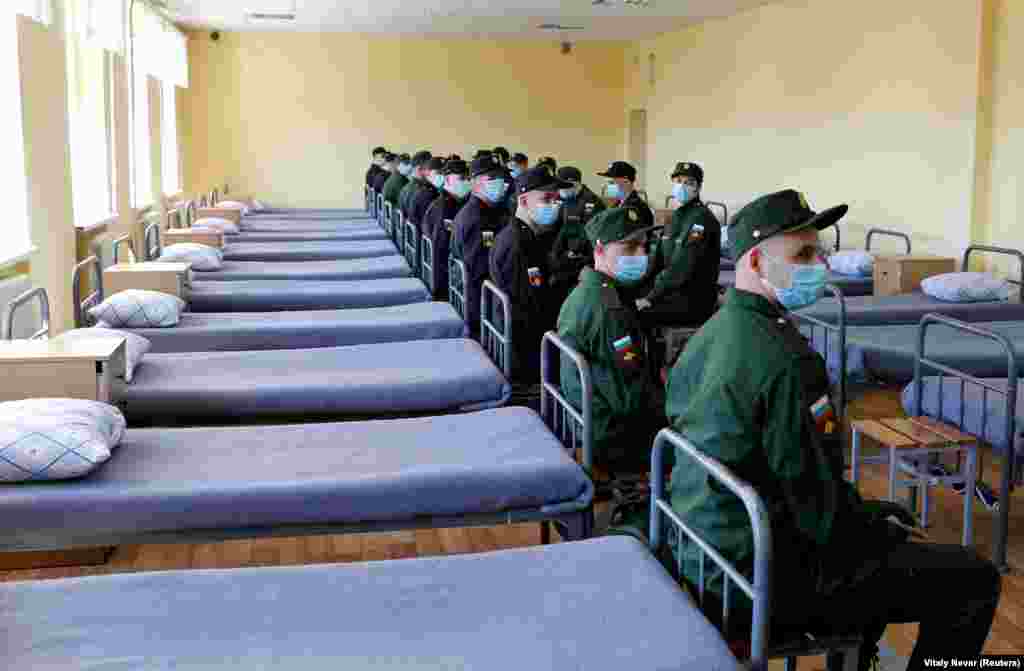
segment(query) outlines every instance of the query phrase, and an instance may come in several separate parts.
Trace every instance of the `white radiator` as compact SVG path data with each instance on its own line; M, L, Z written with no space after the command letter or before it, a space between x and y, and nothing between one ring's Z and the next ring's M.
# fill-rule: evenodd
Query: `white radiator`
M42 320L39 310L39 304L36 300L18 310L15 316L13 335L15 339L28 338L42 326ZM5 310L10 301L31 288L31 283L28 275L17 275L0 281L0 310Z

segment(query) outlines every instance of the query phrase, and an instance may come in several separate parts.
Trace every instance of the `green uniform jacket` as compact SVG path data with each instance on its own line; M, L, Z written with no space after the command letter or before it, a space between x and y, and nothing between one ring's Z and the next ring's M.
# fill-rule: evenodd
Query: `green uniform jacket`
M408 219L409 213L413 199L416 193L423 184L423 182L417 179L410 179L406 185L401 190L399 194L398 201L399 208L405 218Z
M864 556L868 527L856 491L843 479L841 450L825 364L780 308L760 295L731 289L723 308L691 339L668 377L666 411L673 428L752 485L765 502L772 522L776 580L782 581L776 597L799 598L801 587L819 596L871 569ZM751 578L754 545L746 511L738 498L709 483L707 477L677 453L671 486L671 506L705 535L722 554ZM687 578L697 584L697 563L687 562Z
M666 425L659 391L650 379L643 356L634 311L620 296L614 280L591 268L585 268L580 281L563 304L557 322L559 335L589 362L593 387L592 414L595 463L643 471L648 464L654 434ZM567 399L579 408L581 404L581 386L572 361L564 357L561 363L561 387Z
M651 288L647 298L653 303L657 303L671 294L685 293L692 302L698 298L698 294L712 305L717 301L720 258L721 231L719 222L701 201L695 199L676 209L669 225L664 230L652 259L652 263L647 282Z
M384 199L395 207L398 205L398 199L401 191L409 181L407 177L402 175L396 171L388 179L385 183L383 191Z

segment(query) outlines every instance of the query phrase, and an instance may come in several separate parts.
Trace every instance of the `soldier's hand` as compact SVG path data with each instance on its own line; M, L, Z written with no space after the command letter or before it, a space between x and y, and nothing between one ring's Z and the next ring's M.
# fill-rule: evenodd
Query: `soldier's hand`
M917 527L918 523L916 517L900 504L894 502L875 500L863 502L862 510L875 520L880 521L891 517L901 524L911 528Z
M647 309L651 307L652 305L651 301L645 298L641 298L636 300L636 306L638 310L642 311Z

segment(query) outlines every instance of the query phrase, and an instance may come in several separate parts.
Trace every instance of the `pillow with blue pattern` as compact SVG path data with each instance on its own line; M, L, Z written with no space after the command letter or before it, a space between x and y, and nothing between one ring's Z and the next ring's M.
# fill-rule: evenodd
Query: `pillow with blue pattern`
M874 257L868 252L856 250L845 250L834 253L829 258L829 266L832 271L839 274L851 276L864 277L872 275L873 271Z
M973 272L956 272L937 275L922 280L921 285L922 291L929 296L944 301L959 303L983 302L992 301L1008 301L1010 292L1009 283L1005 280L997 278L987 273Z
M92 400L64 398L34 398L14 401L0 402L0 424L21 424L37 421L48 423L80 424L90 426L101 433L110 448L120 445L126 430L126 420L119 409L107 403Z
M77 424L65 425L36 421L0 425L0 483L63 480L84 476L98 468L111 457L111 453L101 434L90 426Z
M146 290L130 289L117 292L98 305L88 310L90 316L105 326L112 328L174 327L179 323L181 313L186 305L182 298L166 293Z

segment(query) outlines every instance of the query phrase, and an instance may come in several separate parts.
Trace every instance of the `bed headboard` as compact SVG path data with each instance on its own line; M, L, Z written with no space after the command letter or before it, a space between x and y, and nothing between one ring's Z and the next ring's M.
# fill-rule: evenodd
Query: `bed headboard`
M136 255L135 256L134 244L130 235L126 234L115 239L113 245L113 262L115 265L120 263L121 257L120 250L122 246L126 246L130 253L128 262L134 262Z
M1008 278L1008 281L1019 286L1024 286L1024 253L1018 250L994 246L982 245L971 245L965 250L962 265L962 271L969 271L969 260L972 253L977 253L982 252L990 254L1010 256L1014 258L1018 261L1018 279Z
M92 325L88 310L92 307L100 304L104 299L103 276L99 261L95 256L91 256L75 265L72 275L72 284L75 328L81 328ZM83 298L82 293L83 275L91 271L93 292Z
M553 331L549 331L542 337L541 350L541 415L547 425L561 440L566 447L574 453L578 447L581 451L581 464L589 473L593 463L592 412L593 386L589 363L580 353ZM573 363L581 388L581 403L579 409L563 395L560 385L560 363L563 358Z
M144 248L143 261L151 261L157 259L162 253L161 230L160 222L157 220L147 225L144 230Z
M484 280L481 291L481 343L491 359L501 370L507 380L511 380L511 311L509 297L489 280Z
M13 340L15 316L19 308L31 304L33 300L38 301L41 327L30 336L30 340L47 339L50 335L50 303L45 289L41 287L36 287L26 291L13 299L4 307L0 319L0 340Z
M902 232L889 229L876 228L872 228L867 231L865 242L865 251L870 252L872 239L876 236L885 237L885 236L898 238L904 241L906 248L905 253L909 255L912 249L910 236Z

